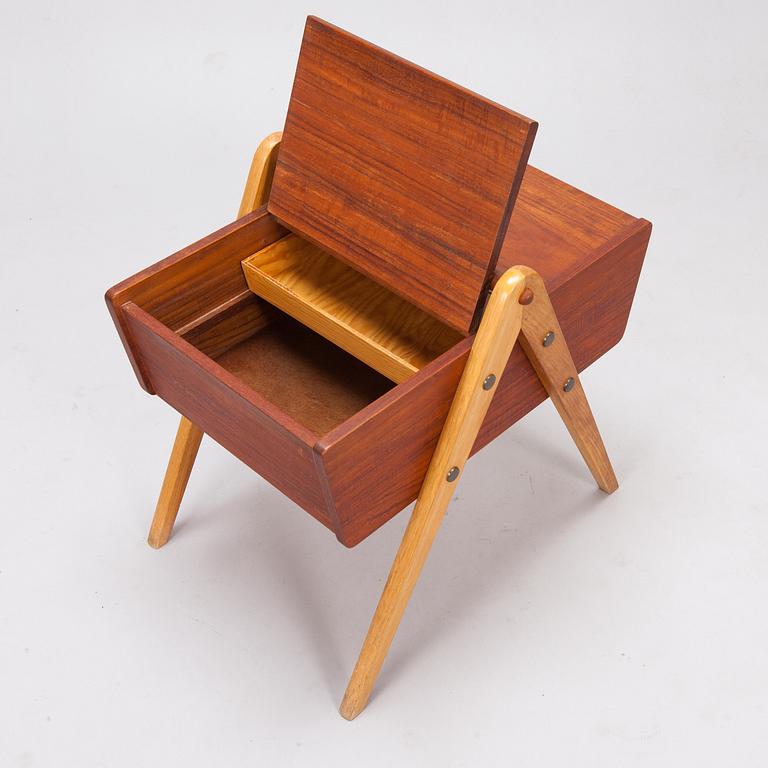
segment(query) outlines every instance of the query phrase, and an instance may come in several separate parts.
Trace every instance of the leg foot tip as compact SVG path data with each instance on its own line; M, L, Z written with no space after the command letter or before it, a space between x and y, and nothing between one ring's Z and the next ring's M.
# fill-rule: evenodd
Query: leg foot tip
M349 701L345 698L340 705L339 714L345 719L352 722L362 711L365 707L365 704L360 705Z
M149 546L154 549L159 549L163 547L167 543L167 539L161 539L154 537L150 535L147 540Z

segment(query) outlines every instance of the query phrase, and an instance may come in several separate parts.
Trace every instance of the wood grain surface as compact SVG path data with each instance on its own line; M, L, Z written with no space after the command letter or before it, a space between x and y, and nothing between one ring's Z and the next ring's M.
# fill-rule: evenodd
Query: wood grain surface
M517 339L521 326L523 307L520 299L527 280L521 271L511 268L496 284L476 336L420 491L417 502L407 527L345 693L339 712L347 719L354 719L365 707L404 612L467 460L475 438L495 393L495 384L502 375L512 348ZM489 387L485 385L490 374L495 378Z
M134 352L121 309L127 302L133 302L172 330L185 332L211 314L216 316L221 308L248 294L247 284L241 268L241 261L244 255L255 252L285 235L287 231L262 207L110 288L105 295L106 302L138 379L145 390L154 393L148 378Z
M619 486L597 425L570 353L566 339L540 276L525 266L520 269L526 278L526 286L532 292L531 301L524 314L520 344L586 463L600 489L607 493L613 493Z
M170 537L177 515L204 433L199 427L187 418L182 415L176 435L148 536L148 544L156 549L165 545Z
M290 228L461 332L471 329L478 302L494 269L536 130L534 122L314 17L308 18L267 209Z
M416 498L474 339L469 336L407 381L394 389L318 441L316 448L322 456L334 510L330 513L338 522L337 536L347 547L357 544ZM631 225L596 252L589 252L586 266L549 295L570 347L576 368L581 371L622 339L650 234L649 222L633 219ZM521 347L515 347L472 450L474 454L547 398L547 394Z
M371 401L355 413L347 409L356 396L346 394L343 370L337 383L339 423L318 437L323 428L311 413L311 402L294 411L295 419L252 387L263 387L245 371L247 355L229 371L212 360L257 337L277 313L248 291L240 260L287 234L263 208L122 283L108 293L108 302L144 386L153 392L149 370L161 384L158 394L187 416L206 420L208 433L329 527L346 546L354 546L416 498L472 344L472 336L459 342L400 385L369 392ZM624 331L651 230L649 222L628 215L529 166L499 264L526 263L541 273L579 372L618 342ZM515 347L474 446L474 453L548 397L522 350ZM129 323L126 316L141 308L144 323ZM274 461L267 446L272 440L285 462ZM307 384L301 397L311 397L313 376L304 373ZM239 393L229 411L232 388ZM153 334L160 338L156 345L146 340Z
M392 292L297 235L291 234L244 260L243 269L250 289L254 292L393 381L402 382L458 342L461 335Z
M254 469L265 479L323 523L332 529L313 452L316 435L252 389L240 379L191 345L131 301L121 308L130 338L157 394L225 448Z

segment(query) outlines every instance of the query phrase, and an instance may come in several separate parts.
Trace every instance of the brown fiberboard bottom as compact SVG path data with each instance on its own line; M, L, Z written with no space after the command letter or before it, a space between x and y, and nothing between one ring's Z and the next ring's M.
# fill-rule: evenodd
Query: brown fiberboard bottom
M393 387L394 383L374 371L347 353L290 318L282 316L264 328L220 355L216 361L292 418L319 436L327 433Z

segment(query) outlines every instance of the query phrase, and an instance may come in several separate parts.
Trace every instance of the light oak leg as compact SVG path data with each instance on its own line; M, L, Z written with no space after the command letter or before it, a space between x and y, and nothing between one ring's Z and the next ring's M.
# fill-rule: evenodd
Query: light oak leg
M254 155L243 194L238 214L238 219L265 204L268 200L281 140L282 132L275 132L266 137L259 145Z
M154 548L159 548L166 544L171 534L178 511L204 432L186 417L182 416L168 465L148 538L148 544Z
M452 495L486 413L521 326L522 307L518 301L526 280L520 270L510 269L504 274L495 287L484 315L416 504L367 634L340 708L341 715L350 720L356 717L366 705L376 680Z
M171 534L182 498L203 436L203 431L189 420L182 416L148 537L148 543L155 548L160 548L167 542ZM267 202L269 195L282 133L276 132L266 137L259 145L253 157L238 213L239 219Z
M521 344L573 439L600 489L609 494L618 489L618 483L565 340L542 279L538 274L529 268L518 267L526 276L526 286L533 294L531 303L525 307L522 324ZM544 342L548 333L554 334L554 339L545 347ZM569 379L573 380L569 392L564 389Z

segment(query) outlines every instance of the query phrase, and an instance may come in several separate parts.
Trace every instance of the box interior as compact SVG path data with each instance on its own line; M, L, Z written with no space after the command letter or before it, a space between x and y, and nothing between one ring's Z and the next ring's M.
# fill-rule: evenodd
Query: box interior
M319 437L325 435L396 386L402 379L395 373L386 376L327 338L327 325L320 325L317 332L250 290L241 290L220 305L199 315L176 330L179 335L297 422ZM368 306L358 308L360 316L364 313L370 329L380 317L375 343L388 355L395 354L403 356L406 349L419 350L410 352L411 375L465 337L430 318L421 324L414 322L412 311L395 312ZM328 279L328 295L336 291L330 304L349 315L350 305L339 301L338 283ZM315 271L312 275L313 300L323 302L323 273ZM428 335L424 341L420 337L422 330ZM255 254L243 253L243 260Z
M246 292L230 303L179 330L180 336L210 357L290 417L319 437L326 434L397 385L353 356L252 293Z
M319 436L330 431L393 387L394 383L290 317L275 309L269 323L216 356L217 362L292 418Z

